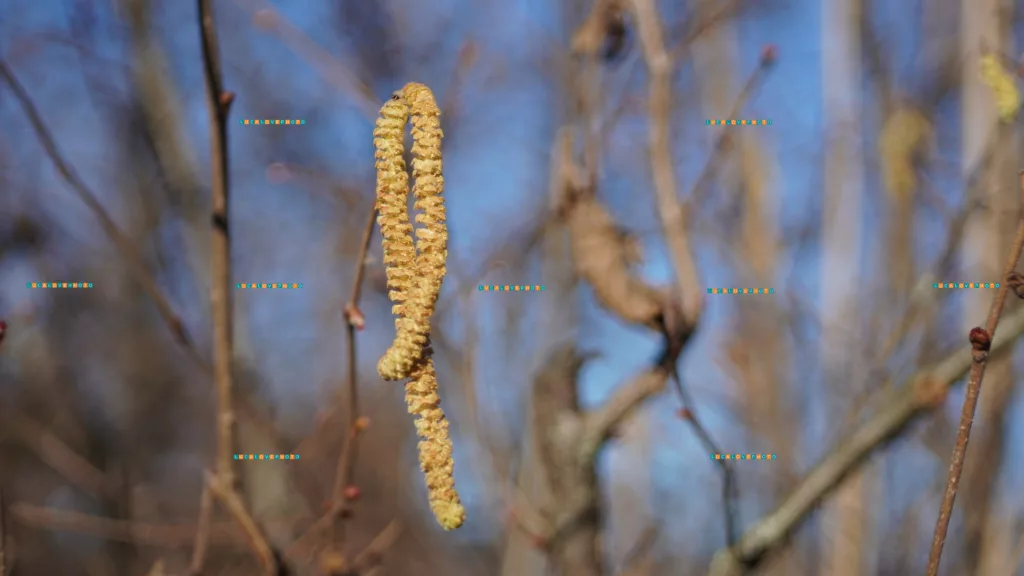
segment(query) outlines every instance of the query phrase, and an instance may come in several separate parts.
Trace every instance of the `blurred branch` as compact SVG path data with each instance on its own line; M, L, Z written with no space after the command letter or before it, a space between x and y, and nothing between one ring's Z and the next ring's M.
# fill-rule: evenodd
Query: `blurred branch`
M265 572L269 576L280 576L278 560L256 523L248 512L244 503L236 490L231 489L229 485L224 484L223 478L206 471L205 476L206 485L210 492L219 499L241 528L251 549Z
M804 477L793 491L776 510L759 520L732 549L722 549L716 554L709 572L710 576L734 576L757 566L768 554L782 546L793 532L816 507L826 497L850 474L872 455L901 434L917 418L943 405L948 390L967 374L972 365L972 348L966 347L954 352L941 361L912 375L899 388L882 390L882 398L875 405L881 406L879 412L851 433ZM1003 322L1005 329L993 343L989 355L1005 352L1024 332L1024 308L1005 318Z
M237 4L249 12L262 28L276 30L280 38L293 49L295 53L311 62L321 75L343 93L351 97L356 107L370 119L376 118L381 104L368 86L362 82L332 55L292 24L266 0L235 0Z
M645 401L664 391L670 372L660 367L655 368L644 372L629 382L618 387L612 397L605 404L589 413L585 420L584 432L579 447L580 461L589 461L593 458L607 439L612 436L621 423L625 420Z
M669 129L671 125L672 99L672 61L665 49L659 16L653 0L631 0L632 7L649 74L649 152L654 187L662 230L672 258L672 262L678 285L683 324L691 329L697 325L703 308L703 300L697 268L693 256L685 218L678 201L676 177L670 147Z
M115 495L118 489L106 475L69 447L53 433L45 429L42 425L26 416L20 415L14 417L12 429L23 443L38 455L40 459L81 490L95 498L107 498Z
M183 323L146 267L140 254L131 240L122 232L95 195L61 154L50 132L46 127L38 110L25 89L20 83L4 60L0 58L0 75L11 90L30 123L41 145L61 176L98 220L104 233L113 243L120 254L127 262L136 279L153 301L161 318L170 330L176 342L186 350L199 366L208 372L209 366L197 350Z
M24 525L43 529L84 534L103 539L156 547L181 548L188 547L197 528L195 524L181 524L175 525L146 523L97 517L78 512L41 507L25 503L14 503L10 508L15 519ZM233 522L219 522L211 525L209 541L217 545L242 544L246 541Z
M959 428L949 467L947 481L933 537L927 571L928 576L937 576L947 532L964 466L964 461L983 380L989 357L989 350L1003 311L1006 298L1012 282L1011 278L1024 250L1024 212L1022 212L1017 231L1003 270L1002 281L993 299L985 327L971 329L970 338L972 346L972 364L961 414ZM1020 193L1024 197L1024 170L1020 174Z

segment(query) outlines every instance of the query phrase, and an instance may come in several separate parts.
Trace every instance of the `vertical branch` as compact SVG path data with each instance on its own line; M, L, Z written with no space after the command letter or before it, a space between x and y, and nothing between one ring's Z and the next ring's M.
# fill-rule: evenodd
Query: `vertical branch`
M213 10L209 0L198 0L203 64L210 121L210 146L212 177L211 309L213 320L214 348L213 352L214 374L217 396L218 423L217 430L217 472L220 482L229 487L235 486L232 462L234 419L232 408L232 375L231 368L233 356L232 303L230 288L230 239L228 223L229 195L227 135L227 117L234 95L223 90L221 70Z
M633 0L632 4L649 76L649 136L651 169L662 231L669 249L680 293L684 326L695 326L702 310L703 299L700 293L699 277L693 256L683 211L678 201L676 177L671 154L669 127L671 123L672 99L672 60L666 51L658 15L653 0Z
M933 536L926 575L937 576L950 520L964 466L964 461L983 380L988 361L991 340L995 335L1001 316L1009 288L1009 279L1020 259L1024 243L1024 215L1023 213L1001 277L1003 281L993 300L984 329L975 327L970 333L973 360L969 374L956 442L954 447L948 472L946 486ZM1020 174L1020 192L1024 197L1024 170Z

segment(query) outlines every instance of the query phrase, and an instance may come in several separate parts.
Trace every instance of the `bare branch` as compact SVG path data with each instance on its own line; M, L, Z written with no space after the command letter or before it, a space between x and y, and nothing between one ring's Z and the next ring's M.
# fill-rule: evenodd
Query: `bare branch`
M584 432L579 448L581 461L591 461L603 444L620 424L648 399L663 392L670 373L661 367L656 367L642 373L628 383L618 387L614 394L604 405L588 414L585 419Z
M816 506L869 457L895 438L917 418L941 406L947 391L966 375L972 364L971 347L958 350L933 366L921 370L907 379L901 387L882 391L884 399L870 404L882 406L878 413L846 437L845 441L833 450L806 476L776 510L763 518L744 535L733 549L723 549L716 554L709 575L714 576L734 576L758 564L773 550L780 547ZM992 345L990 355L1005 352L1024 332L1024 310L1019 310L1002 322L1005 329Z
M1005 264L1002 276L1003 281L994 296L985 327L972 329L970 335L972 346L972 364L961 414L958 434L950 462L946 486L933 537L927 571L928 576L937 576L949 523L951 517L964 464L966 452L989 355L989 349L999 323L1010 286L1009 278L1016 267L1024 250L1024 213L1022 213L1017 232ZM1020 192L1024 197L1024 170L1020 174Z

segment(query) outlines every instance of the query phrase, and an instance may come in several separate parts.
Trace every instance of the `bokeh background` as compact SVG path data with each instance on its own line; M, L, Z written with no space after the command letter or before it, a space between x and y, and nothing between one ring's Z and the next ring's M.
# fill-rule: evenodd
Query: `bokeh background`
M215 5L225 88L235 94L228 127L232 282L302 282L302 290L233 291L238 451L301 453L301 462L249 462L237 468L246 507L292 574L725 575L726 516L734 516L742 560L753 575L898 575L923 573L959 418L970 328L983 323L995 290L937 290L936 282L998 282L1020 208L1019 124L1010 109L1003 115L980 67L986 54L1016 83L1015 42L1024 5L996 0L873 2L866 0L695 0L680 2L385 0L300 1L220 0ZM215 386L201 364L211 362L210 255L211 151L196 4L157 0L1 0L0 55L10 73L0 87L0 315L8 324L0 349L0 475L5 569L18 576L189 574L205 470L214 468ZM652 286L676 282L652 175L651 122L669 130L675 201L695 259L704 308L677 366L692 403L684 409L664 378L617 423L596 459L598 521L565 529L594 549L598 561L580 560L538 525L557 524L565 504L551 501L536 445L550 431L539 424L538 382L556 380L579 395L573 415L597 413L653 366L664 344L655 330L628 324L598 305L591 287L575 275L560 206L560 135L597 143L595 154L573 153L594 177L594 192L642 256L634 272ZM374 198L373 122L381 101L410 80L432 86L442 111L450 266L432 332L443 399L455 443L456 478L469 515L465 527L445 534L430 515L400 385L380 381L374 367L393 334L377 233L364 259L359 249ZM1024 312L1012 293L987 375L940 573L987 576L1024 575L1024 489L1016 338L1024 329ZM218 507L203 574L261 573L230 515ZM662 118L649 103L651 31L636 16L652 8L670 64L671 110ZM774 453L776 460L734 463L733 513L723 514L722 475L691 425L698 420L723 452ZM330 509L344 437L363 416L344 513L326 516L328 530L310 529ZM348 356L346 309L360 267L358 355ZM191 342L181 346L145 285L149 277ZM588 356L577 379L552 364L567 345ZM92 281L93 290L29 290L26 281ZM480 284L544 284L540 293L479 293ZM141 273L113 240L101 211L142 257ZM706 295L709 287L773 287L774 295ZM705 124L716 118L771 119L771 126L723 128ZM244 118L304 118L302 126L243 126ZM346 383L354 363L359 405Z

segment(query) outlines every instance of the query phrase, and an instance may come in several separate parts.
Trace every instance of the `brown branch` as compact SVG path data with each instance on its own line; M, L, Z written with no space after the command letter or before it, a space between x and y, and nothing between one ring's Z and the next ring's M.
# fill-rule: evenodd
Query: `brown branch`
M583 462L592 460L606 440L610 437L623 421L647 400L663 392L669 377L669 372L661 367L656 367L644 372L628 383L620 386L609 400L603 405L587 414L585 418L584 431L579 447L579 457Z
M355 556L353 563L358 574L372 569L379 564L384 553L394 545L401 535L404 529L403 525L397 520L392 520L381 532L376 535L364 549Z
M756 566L772 551L782 546L793 532L824 498L874 453L881 449L902 432L917 418L941 406L947 391L967 374L972 365L971 347L965 347L951 354L943 360L912 375L899 388L882 390L880 400L870 404L881 406L879 412L847 436L844 442L834 449L804 477L790 495L771 513L764 517L748 530L733 549L723 549L716 553L709 576L734 576ZM992 345L990 355L1005 352L1024 332L1024 308L1003 319L1004 330Z
M277 576L279 572L278 560L256 523L248 512L244 503L236 490L224 483L222 478L209 472L205 472L206 486L217 499L219 499L241 528L248 544L267 576Z
M140 253L133 242L122 232L96 196L88 187L59 150L38 109L23 86L6 63L0 58L0 75L11 90L30 123L43 149L60 175L97 219L103 232L112 242L143 289L153 301L161 318L172 334L175 340L201 368L208 371L210 367L199 353L179 316L174 310L168 299L146 267Z
M653 181L662 231L669 249L678 285L683 324L687 326L696 326L703 308L703 300L698 273L694 259L683 211L678 201L676 177L671 154L669 129L671 125L672 99L672 59L665 49L659 17L653 0L631 0L632 7L649 75L649 150Z
M199 512L198 516L199 522L195 531L193 553L190 565L190 576L200 576L204 565L208 548L211 529L213 508L213 495L210 489L204 484L201 490Z
M14 416L12 428L22 442L38 455L40 459L77 487L93 497L106 498L116 495L117 487L106 475L77 453L53 433L48 431L39 423L25 416Z
M1016 267L1024 250L1024 212L1022 212L1017 232L1005 264L1002 276L1003 281L995 294L984 329L975 328L971 331L972 353L973 359L961 413L959 428L949 467L946 486L933 537L927 570L928 576L937 576L947 532L963 470L966 452L989 355L989 349L1001 317L1009 287L1009 277ZM1020 192L1024 197L1024 170L1020 174Z
M197 527L195 524L156 524L98 517L74 511L52 509L24 503L15 503L10 508L14 519L26 526L50 530L85 534L106 540L156 547L183 548L190 545ZM243 535L232 522L219 522L211 525L209 536L210 543L220 545L239 545L245 542Z

